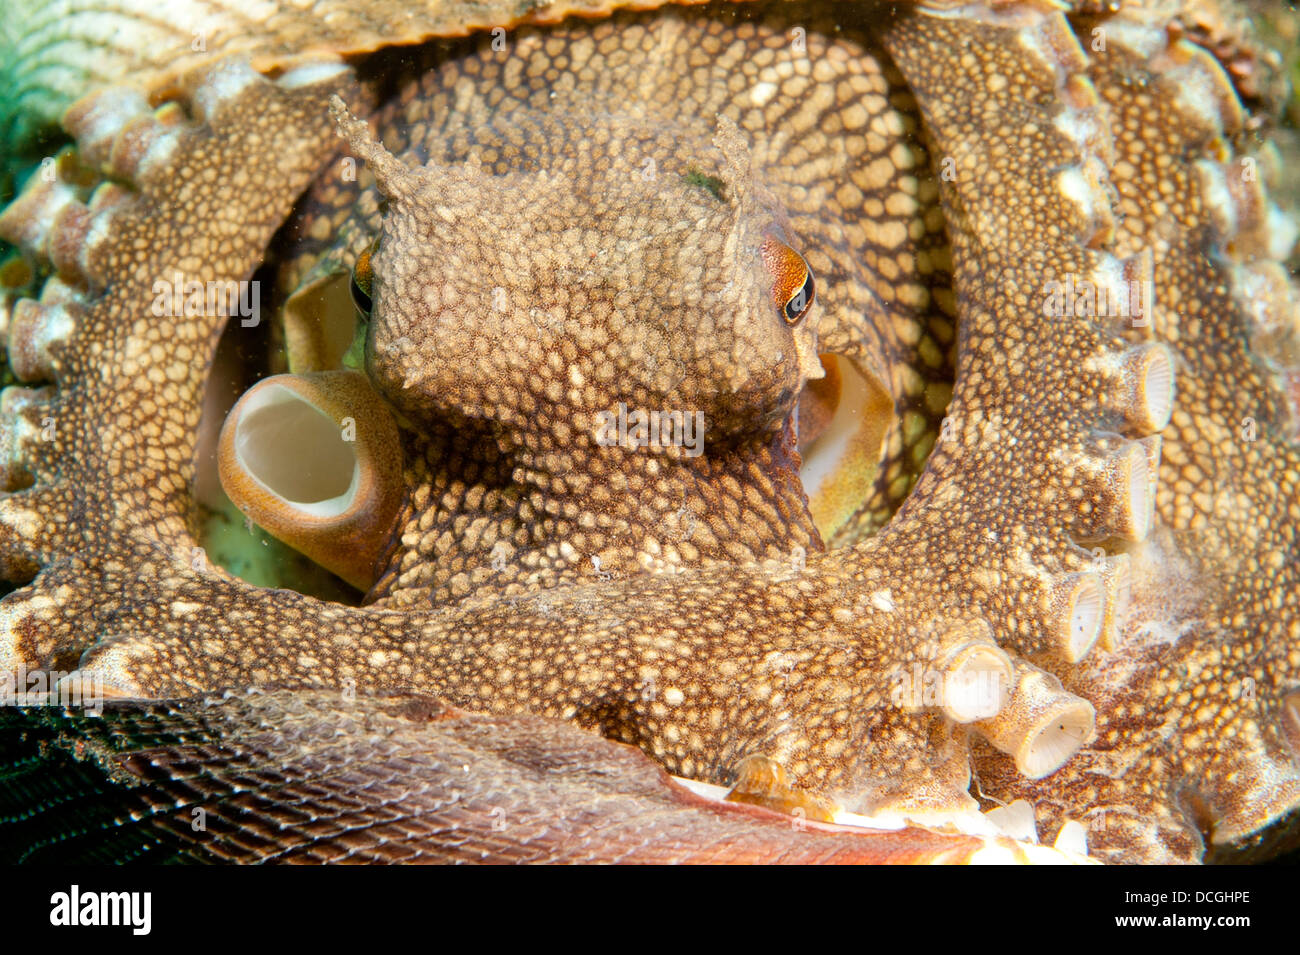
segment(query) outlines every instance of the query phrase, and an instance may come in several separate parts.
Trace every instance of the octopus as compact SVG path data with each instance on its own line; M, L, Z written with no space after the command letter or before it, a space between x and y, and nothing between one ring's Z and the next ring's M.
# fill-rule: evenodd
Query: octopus
M44 166L0 218L29 280L4 298L13 384L0 397L0 572L17 587L0 601L0 672L58 702L93 687L98 704L3 708L0 747L22 811L0 827L10 857L241 861L1042 861L1086 854L1103 862L1188 862L1269 854L1295 845L1300 797L1299 314L1286 267L1297 230L1267 196L1279 165L1233 82L1260 78L1248 44L1220 38L1233 69L1192 40L1176 5L1009 2L654 4L354 4L346 16L325 0L311 10L266 4L258 28L223 12L176 37L88 52L63 71L49 23L33 23L34 75L60 76L44 88L76 145ZM200 540L197 489L207 461L248 517L357 589L351 602L249 583L211 563ZM217 429L210 424L220 343L261 321L240 297L255 274L268 278L286 368L253 384Z

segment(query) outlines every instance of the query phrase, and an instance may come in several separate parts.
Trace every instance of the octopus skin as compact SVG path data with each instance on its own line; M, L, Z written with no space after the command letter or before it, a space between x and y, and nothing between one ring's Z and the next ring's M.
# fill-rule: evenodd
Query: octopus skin
M221 61L185 97L192 115L113 90L77 104L66 117L82 162L110 180L86 196L74 182L33 182L0 221L3 232L53 275L39 298L12 304L9 353L17 376L45 387L5 390L3 570L23 586L3 600L3 668L79 669L127 696L185 700L226 688L295 688L325 723L337 714L308 688L359 687L353 706L378 715L394 695L435 696L472 712L535 713L633 744L675 774L725 785L754 757L780 765L800 808L896 814L920 823L970 812L974 798L1030 801L1044 832L1087 821L1090 852L1110 861L1193 861L1211 847L1287 838L1297 794L1299 620L1296 616L1295 305L1281 261L1295 235L1264 194L1268 157L1247 163L1239 98L1213 56L1169 32L1166 15L1137 5L1097 20L1086 54L1069 21L1050 3L904 10L842 40L808 29L819 63L876 62L875 82L921 120L920 143L887 159L851 135L866 98L842 103L832 81L810 87L837 108L841 138L823 136L798 108L810 94L788 44L769 46L774 126L761 108L693 129L688 152L726 184L725 199L667 188L655 198L720 225L683 240L714 252L685 285L651 272L660 305L687 289L736 293L709 338L729 360L684 339L689 322L668 329L686 368L671 384L625 378L642 398L673 395L706 407L734 466L720 474L681 458L661 464L691 490L716 547L647 567L648 545L611 551L609 580L553 543L501 588L469 561L425 607L403 594L403 576L426 595L439 572L416 535L404 534L383 591L361 609L249 586L204 563L192 532L194 452L206 372L224 323L219 317L163 321L147 312L153 278L174 269L215 281L246 279L328 153L333 95L362 110L368 95L340 65L300 66L271 83L235 61ZM339 125L386 195L370 342L408 341L369 352L369 375L407 430L408 523L432 512L417 497L440 478L409 451L439 441L439 418L482 423L538 493L534 512L582 523L583 499L546 485L560 432L528 398L602 379L588 352L536 344L526 386L454 327L424 338L403 282L436 220L446 242L535 256L487 219L447 211L458 193L521 206L555 185L544 171L519 169L503 190L486 163L406 164L335 105ZM817 338L871 366L898 406L922 396L906 331L943 338L945 303L955 314L956 379L931 451L885 526L852 525L822 551L790 482L789 423ZM696 30L753 45L823 11L782 4L744 16L674 8L561 27L514 54L552 57L585 39L615 76L621 39L669 40ZM758 246L769 212L823 280L808 327L784 328L746 271L711 244L730 234L741 254ZM921 295L915 308L871 311L905 259L855 253L855 229L950 260L951 301ZM1000 671L1008 688L993 710L890 696L898 676ZM950 251L922 223L902 238L865 216L827 231L817 218L911 191L914 207L935 203ZM1094 290L1151 289L1142 318L1044 310L1047 283L1069 279ZM209 703L114 704L128 721L161 714L182 736L210 705L238 753L244 696ZM823 180L822 192L774 172L772 142L796 132ZM579 436L562 473L581 475L611 458ZM645 192L626 182L620 213L643 216ZM12 730L61 717L23 710L4 717ZM895 425L881 456L897 461L906 429ZM945 855L932 843L919 858L972 856L971 842ZM535 723L514 728L522 738L560 732ZM528 324L506 317L508 334L526 336ZM588 233L621 226L586 216Z

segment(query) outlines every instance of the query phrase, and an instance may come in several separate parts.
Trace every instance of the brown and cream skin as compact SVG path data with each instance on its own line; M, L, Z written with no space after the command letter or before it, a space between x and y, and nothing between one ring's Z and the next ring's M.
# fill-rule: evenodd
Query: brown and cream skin
M406 439L411 500L395 552L371 597L402 607L463 598L487 580L516 591L599 575L630 569L669 570L711 560L794 559L820 545L804 514L805 489L819 530L842 543L878 525L907 493L931 444L951 388L946 381L952 335L943 277L947 259L935 188L914 175L928 161L893 75L859 27L850 32L852 57L828 56L819 30L828 12L772 9L736 25L752 53L727 44L723 21L687 13L682 23L623 16L609 23L521 33L502 49L489 40L434 47L401 67L412 74L371 120L385 144L408 163L441 167L482 194L457 201L474 210L473 243L455 242L459 222L444 219L422 253L421 280L457 286L456 324L437 327L445 349L459 336L493 343L475 384L504 380L497 364L515 349L530 348L543 377L508 371L509 388L495 390L533 409L529 447L515 448L503 424L486 427L478 410L453 425L446 413L426 415ZM831 414L842 393L847 405L820 446L799 435L815 484L798 488L790 440L759 439L763 418L703 408L680 381L696 361L726 390L754 343L728 344L731 316L772 314L724 275L709 289L722 233L701 219L691 234L665 229L666 203L676 192L736 210L742 195L723 186L735 178L713 144L719 117L742 124L759 230L791 254L813 283L809 313L797 324L818 331L820 347L848 383L828 400ZM287 289L307 274L286 308L291 364L304 370L334 366L325 329L348 317L346 267L379 233L378 196L363 165L355 183L324 175L304 201L288 248ZM574 442L570 392L609 408L695 410L704 415L709 452L701 456L588 454ZM617 287L609 332L568 343L541 363L539 336L558 341L573 300L598 306ZM600 207L603 233L587 229L588 251L553 241L553 222L516 213L551 201L558 198L552 218L587 219ZM579 57L586 75L649 74L657 81L630 87L602 81L576 92L554 85L557 67ZM796 278L778 256L765 255L759 283L788 305ZM829 90L844 119L828 123L825 104L803 101L813 82ZM790 155L817 156L820 180L810 182ZM871 228L842 228L854 206L871 214ZM583 379L582 389L544 377L571 366ZM327 222L341 241L322 256L316 237ZM437 365L479 370L473 349L461 348L466 361ZM508 312L527 307L529 320L512 332ZM503 253L522 264L512 272L491 265ZM814 31L803 48L792 42L794 26ZM526 200L541 172L555 180ZM495 232L516 227L523 233L503 242ZM603 375L619 387L594 394ZM604 195L594 205L593 170ZM433 259L445 247L454 266Z
M1107 19L1107 54L1086 50L1053 4L1001 3L866 15L891 105L925 133L950 254L958 352L947 425L903 504L875 537L794 560L703 564L674 574L633 573L508 596L488 582L437 610L355 608L253 587L192 563L188 486L202 378L222 322L209 318L160 329L143 317L152 262L222 277L248 274L329 139L328 95L362 102L338 74L304 87L228 67L193 97L200 117L167 129L130 178L137 190L84 228L85 250L59 258L117 282L53 294L74 318L67 335L25 319L17 350L33 376L49 368L53 385L6 393L6 473L15 492L0 504L6 572L32 583L4 598L0 658L7 667L76 661L126 694L181 696L223 686L336 686L436 694L471 710L553 716L634 744L673 772L725 784L759 757L816 806L927 815L972 808L972 767L986 796L1032 801L1044 834L1087 820L1091 845L1109 860L1189 860L1283 820L1297 803L1295 563L1286 561L1297 527L1293 414L1284 385L1295 327L1294 298L1275 261L1290 245L1284 218L1270 210L1260 181L1235 179L1236 98L1220 66L1140 7ZM874 339L839 319L878 272L846 269L797 198L815 196L846 245L880 243L872 199L770 179L817 281L827 342ZM480 413L549 451L552 429L530 434L521 391L495 397L459 369L404 364L395 338L368 365L391 404L413 424L450 411ZM749 15L789 25L779 12L662 11L584 26L605 43L675 42L692 24L750 63L768 47ZM712 352L694 349L683 389L714 408L746 386L760 423L799 377L779 362L740 362L723 388ZM1094 311L1045 315L1044 286L1072 275L1097 287L1152 282L1156 311L1149 325ZM742 116L736 124L759 168L818 178L819 160L783 139L784 168ZM830 79L796 92L847 145L864 117L837 100ZM380 323L388 329L386 276L401 273L390 228L431 229L415 207L386 221L376 261ZM157 119L126 109L74 128L83 154ZM855 37L808 31L824 63L869 62ZM45 226L24 231L10 214L0 224L42 262L54 245ZM877 346L881 381L923 381L919 366ZM484 101L504 98L527 74L482 73ZM555 69L589 84L631 82L613 54L602 73ZM903 678L917 671L946 678L942 695L912 693ZM403 150L352 130L379 167ZM539 33L533 55L558 60L577 49ZM381 186L419 180L414 164L377 170ZM874 180L905 189L901 152ZM737 96L769 92L737 65ZM274 172L255 181L240 170L270 154ZM451 355L505 362L472 341ZM690 70L662 79L667 88L696 83ZM468 73L454 83L472 103L477 80ZM969 692L989 673L997 693ZM784 68L771 62L773 87L784 88ZM382 379L400 369L415 388ZM708 194L681 199L711 210Z
M483 487L477 513L447 514L420 483L411 488L417 510L406 525L457 540L437 553L435 601L467 595L487 583L513 594L542 585L722 560L762 559L822 546L804 503L788 421L806 376L822 374L816 351L816 304L786 316L773 295L789 277L765 260L762 249L782 241L784 213L751 177L747 145L729 124L698 146L699 163L722 182L721 196L670 173L646 172L646 160L617 121L604 120L599 133L610 138L591 174L580 179L569 166L497 176L475 165L408 167L371 139L364 125L339 115L353 150L373 168L390 209L373 256L373 306L365 348L369 379L414 431L477 441L493 458L502 483ZM395 607L428 601L428 576L402 566L402 558L419 556L402 548L396 556ZM597 130L573 113L550 118L574 144L600 142ZM652 414L681 422L639 437L625 420ZM687 150L682 130L666 130L662 142ZM715 502L707 497L726 480L731 492Z

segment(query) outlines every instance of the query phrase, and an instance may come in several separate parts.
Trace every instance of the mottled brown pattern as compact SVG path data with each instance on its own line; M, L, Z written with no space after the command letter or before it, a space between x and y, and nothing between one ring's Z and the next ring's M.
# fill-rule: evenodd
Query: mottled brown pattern
M372 120L383 143L412 163L477 161L498 177L543 169L565 178L549 187L562 197L597 172L606 200L576 199L600 213L584 249L565 248L555 259L490 274L486 265L471 271L452 253L457 295L487 311L481 326L501 351L532 350L509 375L534 443L522 461L517 439L425 422L411 440L413 502L387 579L374 595L402 607L463 597L487 579L514 591L595 576L594 556L606 573L688 566L709 560L785 559L820 547L781 443L757 433L761 418L747 412L743 430L722 424L681 385L715 353L726 364L736 352L706 323L720 295L676 262L623 261L634 236L645 242L665 213L643 199L615 197L614 183L651 181L646 197L692 175L718 176L720 158L710 143L719 114L739 123L753 146L752 159L817 278L820 350L847 356L889 391L896 407L876 475L863 475L857 513L832 538L839 545L876 531L911 490L930 449L950 393L954 325L937 181L921 174L930 163L908 93L863 26L842 16L838 30L825 10L771 8L617 16L607 23L517 33L510 42L444 43L397 67L413 79L383 81L397 90ZM350 184L337 175L322 175L287 228L285 288L305 273L313 289L344 273L378 232L380 214L370 175ZM703 458L574 452L575 427L620 400L632 408L703 410L711 444ZM477 246L546 251L553 241L545 221L521 237L519 212L483 195L472 241ZM563 326L567 309L596 312L618 288L614 330L578 337ZM451 341L439 343L438 367L457 368L464 380L492 379L497 372L476 355L453 353ZM573 385L545 377L558 369L616 386L560 399ZM549 488L550 466L571 475L576 454L587 473L580 488ZM583 343L542 362L541 351L569 337ZM508 565L489 573L491 549L507 541ZM337 306L294 326L338 323ZM507 314L523 302L529 322L516 333ZM464 248L469 240L443 228L445 249ZM323 255L319 235L339 235L342 243ZM791 47L795 27L806 32L806 50ZM720 250L700 247L697 262L711 263ZM490 240L487 226L508 229L507 241ZM642 367L650 372L644 388L630 386ZM709 212L708 193L696 187L700 209ZM632 88L616 80L625 74L640 77ZM457 445L475 447L464 464Z
M1118 192L1116 254L1157 247L1154 281L1160 303L1151 333L1175 346L1179 355L1179 403L1164 437L1157 531L1135 554L1135 604L1115 654L1096 657L1072 676L1069 686L1099 705L1098 740L1075 759L1079 769L1036 788L1033 797L1049 820L1084 805L1095 845L1107 856L1158 860L1168 853L1195 854L1188 817L1221 844L1234 842L1295 805L1300 793L1294 769L1300 734L1294 715L1300 659L1300 623L1293 611L1300 586L1296 533L1300 523L1300 459L1294 438L1297 416L1277 383L1277 369L1295 361L1277 345L1294 348L1294 306L1258 283L1275 280L1259 206L1245 205L1232 225L1223 224L1205 174L1208 165L1246 192L1241 162L1223 147L1241 134L1241 119L1230 112L1216 124L1164 74L1172 64L1119 47L1098 55L1090 72L1114 120L1116 156L1112 169ZM1004 776L990 760L980 777L996 793ZM1138 837L1155 819L1159 836L1148 843ZM1135 752L1144 754L1142 765L1119 774ZM1157 109L1166 117L1158 130L1149 120ZM1008 779L1011 794L1024 789Z
M260 70L282 70L298 65L338 60L341 54L364 52L393 44L407 44L438 36L456 36L491 26L510 27L529 22L555 23L570 15L598 16L626 3L592 0L378 0L359 6L350 0L315 0L306 4L250 4L235 0L171 0L150 6L116 6L93 0L58 0L48 3L14 3L0 30L0 50L9 95L0 109L0 124L13 123L20 132L39 122L54 123L72 102L107 85L130 81L151 92L173 91L184 78L231 55L242 56ZM119 30L131 31L132 43L101 42Z
M0 661L8 667L76 661L128 693L174 697L231 685L362 686L368 693L433 693L467 709L555 716L637 745L673 772L725 784L745 756L769 756L801 790L852 810L969 811L972 764L985 796L1030 798L1049 837L1064 819L1089 820L1094 844L1110 860L1188 860L1278 820L1297 800L1296 446L1283 375L1294 360L1295 308L1278 260L1287 233L1234 153L1236 96L1213 58L1164 34L1160 11L1138 9L1105 20L1107 49L1083 51L1065 18L1047 3L891 15L863 7L874 40L807 31L820 63L851 61L896 92L868 114L924 123L896 161L876 167L884 224L856 193L849 202L823 157L894 156L888 136L853 155L842 84L774 85L798 107L775 118L736 112L743 146L710 151L728 132L702 105L681 151L730 178L727 203L676 179L652 198L679 219L688 207L703 227L679 233L688 282L654 264L665 224L647 216L645 184L615 175L634 154L614 151L567 190L548 174L544 142L563 165L570 126L547 128L548 99L522 128L485 135L482 163L403 171L353 128L352 145L382 167L390 204L376 261L378 293L367 368L414 431L487 421L495 454L516 453L509 480L550 489L500 523L558 510L545 535L576 535L553 478L582 479L607 450L563 441L537 399L593 410L550 384L601 381L583 308L566 311L559 334L507 311L501 333L521 348L495 348L476 325L442 322L440 282L488 286L492 268L575 250L631 221L629 256L608 266L631 301L690 304L690 289L730 288L729 311L674 316L669 335L686 373L670 386L652 383L646 365L619 366L620 384L706 406L727 446L776 435L808 368L790 355L792 338L744 271L746 255L708 253L758 229L752 201L770 191L789 214L822 285L825 336L866 341L896 397L921 350L902 330L922 326L942 344L942 305L917 325L891 324L860 304L899 278L861 249L885 241L891 214L919 227L909 241L934 244L939 228L890 198L941 195L959 349L947 421L912 493L879 533L850 546L753 563L798 520L744 521L736 561L573 581L538 577L549 589L507 594L464 562L465 599L428 559L439 544L409 533L411 583L447 587L437 609L352 608L244 585L211 568L193 569L187 491L201 377L221 322L176 322L165 337L142 311L154 273L175 264L199 275L247 274L324 147L323 85L288 92L252 77L198 94L208 113L170 154L119 172L141 195L116 197L98 230L73 213L24 240L30 255L63 265L70 335L44 311L10 337L29 378L47 370L54 389L6 392L9 487L35 484L3 501L7 572L36 582L5 599ZM953 671L974 652L1015 674L997 713L976 719L951 699L899 700L899 673ZM1152 281L1154 320L1044 312L1045 284L1072 276L1106 285ZM745 49L723 87L767 50L761 30L724 13L664 11L643 21L670 39L697 22ZM1180 396L1169 428L1133 370L1156 354L1173 356ZM575 30L628 42L630 54L584 82L656 82L631 62L643 43L630 19ZM548 200L575 244L527 245L530 203ZM517 85L508 73L460 80L465 97L500 104ZM1076 640L1070 611L1097 596L1096 640ZM628 120L589 112L571 122L591 142ZM518 48L541 65L570 48L541 34ZM454 526L461 499L412 509ZM38 220L50 193L38 187L16 207ZM699 502L727 500L726 480L696 485ZM757 455L741 469L756 481L782 464ZM820 97L838 118L800 127ZM407 469L417 492L445 463ZM72 118L84 154L105 152ZM473 153L469 139L454 140L443 161ZM275 168L249 177L252 158L271 155ZM542 291L527 271L506 290ZM518 210L509 229L482 209ZM40 441L41 418L54 417L57 437ZM454 270L428 260L440 242ZM771 150L787 126L804 135Z

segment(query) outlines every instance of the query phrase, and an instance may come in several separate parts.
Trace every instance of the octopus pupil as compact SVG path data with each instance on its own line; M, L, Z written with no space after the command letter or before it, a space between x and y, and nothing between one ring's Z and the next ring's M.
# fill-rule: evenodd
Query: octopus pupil
M351 279L350 286L351 295L355 306L365 317L369 317L372 310L372 301L369 295L358 283L354 274Z
M795 323L804 315L811 304L814 293L814 285L812 273L808 272L805 281L798 291L788 301L785 308L786 321L791 324Z

